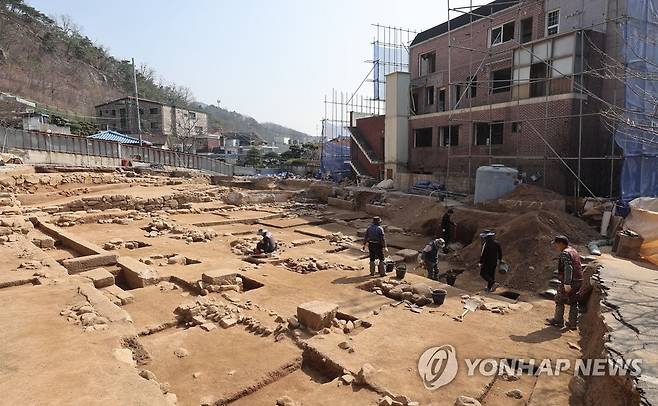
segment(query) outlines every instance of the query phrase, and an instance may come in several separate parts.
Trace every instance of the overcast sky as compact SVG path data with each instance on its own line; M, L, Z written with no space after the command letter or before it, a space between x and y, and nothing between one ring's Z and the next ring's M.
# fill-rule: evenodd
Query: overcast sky
M165 79L190 88L198 101L215 104L219 98L222 107L251 116L260 121L271 121L315 135L322 119L324 94L330 94L332 88L349 92L354 91L372 67L363 62L372 58L373 23L422 30L444 22L447 16L446 0L327 0L323 1L309 0L236 0L232 1L210 0L165 1L153 0L124 0L102 1L76 0L26 0L47 15L70 15L86 35L97 43L105 45L116 58L123 59L135 58L138 64L145 63L153 68Z

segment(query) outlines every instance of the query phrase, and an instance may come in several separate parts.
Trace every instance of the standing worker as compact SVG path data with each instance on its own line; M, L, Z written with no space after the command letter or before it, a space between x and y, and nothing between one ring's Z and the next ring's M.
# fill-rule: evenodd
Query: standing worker
M384 251L388 252L388 248L386 246L384 231L381 225L381 218L377 216L373 218L373 222L370 224L365 233L363 249L365 250L366 246L368 247L370 263L370 276L375 276L375 260L378 260L379 276L385 276L384 255Z
M422 252L422 258L426 269L428 273L428 278L435 280L438 280L438 264L439 250L444 247L445 242L440 237L429 242L424 248Z
M565 326L564 320L565 304L569 305L569 311L567 327L572 330L577 329L578 307L578 294L583 282L583 274L580 256L574 247L570 247L568 238L563 235L558 235L553 240L552 244L555 250L560 253L558 261L558 277L560 284L555 299L556 305L554 318L547 320L547 324L561 328Z
M487 283L486 292L494 292L499 285L495 281L495 275L496 269L502 260L502 250L500 244L494 239L495 235L495 232L486 230L479 235L483 240L480 261L480 275Z
M449 208L444 214L441 221L441 226L443 239L445 243L443 249L444 253L448 253L448 246L452 241L452 234L454 231L455 223L451 220L451 216L454 212L453 208Z

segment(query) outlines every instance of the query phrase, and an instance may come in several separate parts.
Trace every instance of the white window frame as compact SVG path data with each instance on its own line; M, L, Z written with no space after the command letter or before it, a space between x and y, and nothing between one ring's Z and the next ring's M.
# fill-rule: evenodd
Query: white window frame
M437 51L434 50L426 52L419 54L418 59L418 76L421 77L428 76L434 73L436 73L436 52ZM432 72L428 72L424 74L422 74L422 64L423 56L428 55L434 53L434 71Z
M559 8L550 11L546 13L546 37L550 36L555 35L559 33L560 21L560 10ZM549 25L549 17L552 13L556 13L557 11L557 23L552 25ZM556 30L554 34L549 34L549 30L553 28L557 29Z
M516 35L516 20L509 20L509 21L489 29L488 38L488 46L491 48L502 44L511 41L515 39ZM507 41L503 41L503 26L504 26L510 23L514 23L514 25L515 35L511 39ZM500 28L500 42L495 43L492 43L492 34L494 30Z

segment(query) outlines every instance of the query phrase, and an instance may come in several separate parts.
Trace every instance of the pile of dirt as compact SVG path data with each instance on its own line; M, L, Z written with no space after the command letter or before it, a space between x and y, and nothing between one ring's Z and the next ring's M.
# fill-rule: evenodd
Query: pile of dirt
M564 200L563 196L550 190L534 185L524 184L520 184L511 192L501 197L500 199L507 200L532 201L543 201Z
M497 234L496 238L501 245L503 253L503 259L510 265L510 270L506 275L498 274L497 279L502 285L515 289L531 291L541 291L548 288L548 281L553 278L553 272L556 268L557 253L552 249L551 242L554 236L560 234L566 235L576 247L583 245L596 237L596 233L583 221L566 213L554 211L532 211L520 215L504 223L481 227L494 229ZM467 269L477 269L477 265L481 252L481 242L476 238L473 242L464 248L458 255Z

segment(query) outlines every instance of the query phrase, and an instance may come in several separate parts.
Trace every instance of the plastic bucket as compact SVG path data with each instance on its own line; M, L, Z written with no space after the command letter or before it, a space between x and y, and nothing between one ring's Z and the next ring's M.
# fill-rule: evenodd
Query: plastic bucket
M391 261L385 263L385 267L386 273L388 273L393 272L396 268L395 263Z
M447 295L447 291L443 289L434 289L432 292L432 297L434 304L438 305L439 306L443 304L446 296Z
M406 266L402 265L396 267L396 278L401 280L402 278L403 280L406 274Z
M450 286L454 286L455 283L457 278L457 274L452 273L448 273L446 276L446 283Z

